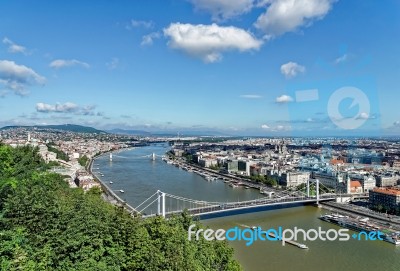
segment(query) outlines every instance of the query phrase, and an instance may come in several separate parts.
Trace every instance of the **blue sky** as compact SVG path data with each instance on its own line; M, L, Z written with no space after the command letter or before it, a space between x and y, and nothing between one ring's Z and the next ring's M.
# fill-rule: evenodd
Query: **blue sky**
M215 131L234 135L400 135L399 91L400 59L400 5L399 1L345 0L215 0L57 1L0 1L0 125L62 124L67 123L87 125L102 129L118 128L176 132L199 131ZM342 87L356 89L339 92Z

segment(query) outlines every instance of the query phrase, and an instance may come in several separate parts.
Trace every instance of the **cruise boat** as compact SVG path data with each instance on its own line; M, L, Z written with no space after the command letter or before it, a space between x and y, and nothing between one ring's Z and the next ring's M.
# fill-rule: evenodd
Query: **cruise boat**
M385 234L384 238L382 238L386 241L396 245L400 245L400 232L396 232L396 233L389 234Z
M340 226L346 228L359 232L361 231L370 232L377 231L384 232L383 239L385 241L396 245L400 245L400 232L395 232L389 229L382 229L379 225L369 222L368 218L360 219L352 218L338 214L330 214L326 215L321 215L320 218L321 220L335 224Z
M298 244L297 246L302 249L308 249L308 247L304 244Z

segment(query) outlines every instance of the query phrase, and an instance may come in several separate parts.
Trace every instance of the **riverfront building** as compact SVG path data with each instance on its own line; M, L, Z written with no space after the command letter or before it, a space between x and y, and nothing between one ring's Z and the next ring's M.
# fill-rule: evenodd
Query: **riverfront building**
M310 178L310 173L308 172L288 172L282 174L280 180L280 185L281 185L285 187L296 187L302 184L305 184Z
M369 202L371 206L372 207L378 209L385 209L390 211L390 210L394 211L399 210L400 206L400 188L397 188L393 187L391 188L375 188L369 192Z

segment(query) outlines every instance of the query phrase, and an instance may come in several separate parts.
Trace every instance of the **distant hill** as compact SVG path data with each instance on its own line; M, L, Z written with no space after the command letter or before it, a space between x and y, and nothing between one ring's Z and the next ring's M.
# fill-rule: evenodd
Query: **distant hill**
M12 129L13 128L28 128L47 129L53 129L67 131L81 133L106 133L106 132L96 129L92 127L78 125L70 124L65 124L63 125L44 125L24 126L6 126L1 128L0 130Z
M129 135L143 135L147 136L151 135L151 133L143 130L128 130L116 128L117 129L107 130L108 133L118 134Z

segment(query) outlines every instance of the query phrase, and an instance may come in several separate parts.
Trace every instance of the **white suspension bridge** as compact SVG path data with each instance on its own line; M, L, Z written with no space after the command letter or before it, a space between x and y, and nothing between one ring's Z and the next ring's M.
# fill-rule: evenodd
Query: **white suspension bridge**
M255 212L265 210L272 208L284 208L314 203L319 204L318 202L334 200L339 196L334 193L320 193L320 185L323 186L318 180L309 180L306 187L306 191L297 190L293 191L288 189L283 191L270 193L270 196L252 200L233 202L211 202L192 199L170 194L159 190L144 201L135 208L135 215L139 215L145 218L151 217L158 215L165 217L181 213L185 210L193 216L197 216L203 219L220 216L225 216L243 213ZM157 207L157 213L153 214L146 213L146 210L156 207ZM357 195L351 195L354 197L365 197L364 193ZM315 190L315 194L310 193L311 190Z
M281 190L270 188L264 188L263 193L269 195L258 199L244 201L230 202L214 202L187 198L163 192L159 190L145 200L135 208L125 203L125 207L135 216L139 216L147 218L159 215L167 218L172 215L181 213L185 210L193 216L201 217L202 219L220 216L225 216L243 213L255 212L275 208L284 208L314 203L318 205L321 202L335 200L339 197L365 198L368 194L359 194L353 195L331 193L325 192L321 193L321 190L330 191L330 189L326 187L317 180L309 179L303 192L300 188L293 190L289 188L285 190ZM113 157L117 158L140 159L146 158L154 161L158 158L164 158L164 155L158 155L154 153L147 155L131 157L127 157L116 154L110 153L109 158L113 162ZM157 209L156 214L154 209Z
M129 159L135 159L148 158L155 162L156 158L163 158L166 156L162 155L158 155L153 152L152 154L142 156L128 157L115 154L111 153L109 155L109 160L112 161L113 161L113 158L118 157L116 158Z

